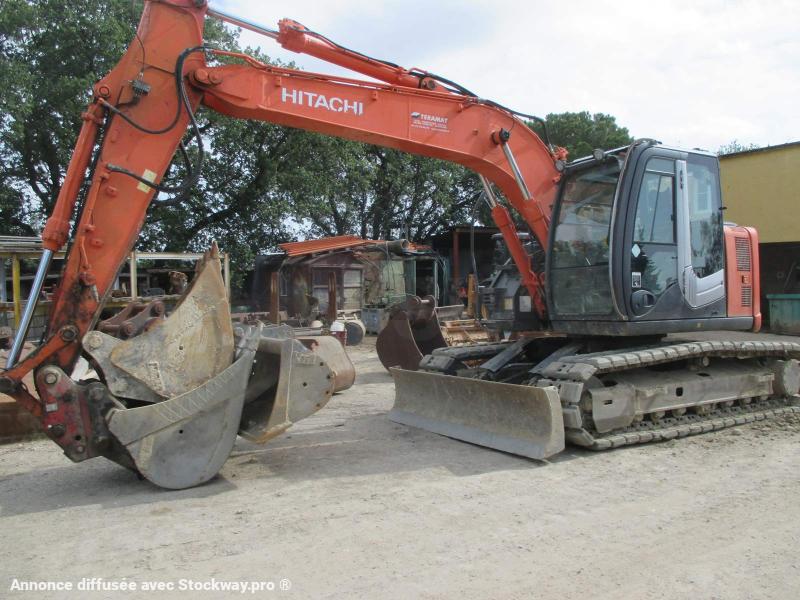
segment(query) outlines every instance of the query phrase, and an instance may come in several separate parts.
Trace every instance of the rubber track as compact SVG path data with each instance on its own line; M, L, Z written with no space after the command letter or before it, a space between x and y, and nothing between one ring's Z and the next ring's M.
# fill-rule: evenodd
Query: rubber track
M800 359L800 343L747 341L743 342L719 341L681 343L620 352L605 352L565 357L546 366L539 374L547 379L584 383L590 378L609 373L689 359L708 358L789 358ZM566 434L573 442L593 450L601 450L654 441L664 441L717 430L793 413L800 413L799 397L787 398L772 398L760 401L755 400L748 405L728 407L719 407L708 415L688 414L678 417L668 417L655 421L642 421L622 430L601 434L584 428Z
M681 360L706 357L729 358L752 358L767 357L800 359L800 344L791 342L755 342L708 341L704 342L690 342L645 348L623 352L605 352L565 357L546 366L539 374L545 378L585 382L591 377L619 371L651 366Z
M643 427L632 426L620 432L611 432L598 437L584 428L583 432L592 436L593 442L588 446L581 440L580 445L592 450L603 450L654 441L665 441L718 430L794 413L800 414L800 407L792 403L795 399L771 399L742 407L740 406L717 410L708 415L687 415L662 419L657 422L642 422Z

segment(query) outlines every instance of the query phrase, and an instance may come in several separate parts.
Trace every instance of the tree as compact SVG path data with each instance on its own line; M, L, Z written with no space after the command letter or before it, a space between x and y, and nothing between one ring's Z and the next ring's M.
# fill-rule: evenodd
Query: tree
M428 239L456 222L465 222L480 188L477 175L456 164L405 153L398 150L354 142L313 133L294 131L287 143L279 175L281 193L303 233L310 236L324 236L355 234L365 238L380 239L407 237L418 241Z
M58 195L81 123L80 116L90 99L92 85L114 67L133 38L141 9L127 0L106 0L100 3L89 0L6 0L0 7L0 133L0 217L4 234L38 234ZM268 157L280 147L272 143L282 135L282 128L265 124L249 125L202 110L198 116L205 137L214 141L200 185L183 203L166 205L154 201L138 245L145 250L198 250L207 248L212 237L226 250L240 254L234 261L238 278L249 265L249 257L285 237L281 219L260 203L273 181ZM239 50L235 34L215 20L206 22L205 41L228 50ZM171 168L167 178L177 179L186 175L180 163Z
M409 237L413 240L425 240L457 223L467 222L472 207L481 195L481 186L476 174L457 164L404 153L400 151L376 147L371 152L377 168L375 183L375 200L368 214L371 224L371 230L376 237L387 236L393 231L398 231L397 236Z
M254 123L231 118L209 111L199 111L197 117L208 145L204 169L198 184L184 201L177 204L154 201L149 211L138 245L144 250L201 251L208 248L212 240L216 240L220 247L231 254L234 288L242 283L246 271L252 267L255 256L275 249L278 242L291 239L292 233L287 226L287 217L291 212L285 200L277 191L277 176L290 132L284 128L265 123ZM177 162L172 169L172 178L181 179L187 175L183 166Z
M138 246L142 250L203 250L213 238L232 255L235 284L251 266L253 256L274 249L277 243L306 235L323 236L350 233L373 239L403 237L424 241L455 223L468 222L481 190L477 175L459 165L266 123L242 121L201 109L197 116L207 148L205 168L196 188L183 200L157 198L148 214ZM133 37L140 9L127 0L5 0L0 6L0 160L0 233L36 235L56 201L81 123L80 116L90 98L92 84L114 67ZM593 148L618 146L631 141L626 129L617 126L612 116L582 112L549 116L551 142L568 147L573 157L590 153ZM205 38L215 46L238 52L237 35L211 18L206 23ZM167 183L181 180L187 175L182 161L175 161L166 174ZM250 52L264 62L269 57Z
M456 220L464 220L478 187L476 178L460 166L266 123L246 122L201 109L197 115L208 149L203 173L196 188L182 202L157 197L149 211L137 246L143 250L203 250L213 238L233 256L234 284L250 266L254 255L274 249L277 243L303 235L336 235L348 232L375 238L406 235L423 240ZM56 201L81 123L80 116L90 98L92 85L115 65L134 35L139 13L127 0L76 0L66 3L55 0L9 0L0 7L0 95L0 214L5 234L37 235ZM226 50L238 51L237 37L214 20L206 22L205 40ZM187 173L179 160L166 172L167 183L181 180ZM265 62L269 58L250 52Z
M4 222L14 224L12 231L31 234L37 231L56 200L76 136L81 124L80 116L88 101L92 84L111 68L132 38L136 21L129 2L122 0L98 3L88 1L64 2L57 0L6 0L0 9L0 117L0 208Z
M546 116L548 134L552 144L564 147L568 150L570 160L590 155L595 148L611 149L632 143L633 139L626 128L618 125L615 117L602 113L591 114L587 111L577 112L551 113ZM544 140L544 133L542 127L537 123L532 123L532 127Z
M718 156L759 149L759 145L752 143L742 143L735 139L730 142L719 147L717 154Z

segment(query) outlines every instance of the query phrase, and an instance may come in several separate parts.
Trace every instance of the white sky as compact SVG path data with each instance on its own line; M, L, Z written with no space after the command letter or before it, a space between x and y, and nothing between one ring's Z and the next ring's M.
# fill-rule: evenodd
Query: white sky
M800 139L800 0L708 0L616 1L416 0L264 0L211 0L211 5L275 29L280 18L289 17L349 48L408 67L419 67L458 82L474 92L522 112L538 114L585 110L612 114L636 137L652 137L669 144L713 150L733 140L770 146ZM273 41L243 30L241 45L260 46L270 57L293 62L306 70L339 74L346 72L306 56L285 51Z

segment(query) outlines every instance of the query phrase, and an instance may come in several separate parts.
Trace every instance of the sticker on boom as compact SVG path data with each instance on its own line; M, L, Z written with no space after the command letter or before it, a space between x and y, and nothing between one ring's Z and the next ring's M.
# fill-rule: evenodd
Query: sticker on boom
M433 115L415 111L410 114L411 120L411 127L415 128L438 131L447 132L449 131L448 123L449 119L448 117Z

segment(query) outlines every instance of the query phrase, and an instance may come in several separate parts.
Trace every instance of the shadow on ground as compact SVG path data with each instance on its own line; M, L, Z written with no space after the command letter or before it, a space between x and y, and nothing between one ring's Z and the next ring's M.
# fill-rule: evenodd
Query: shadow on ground
M249 480L273 480L287 482L397 474L429 470L444 470L455 477L468 477L499 471L517 470L535 472L548 464L590 458L593 453L570 447L548 461L538 461L500 452L391 422L383 411L354 417L334 409L328 413L324 421L299 427L263 446L239 439L220 475L204 485L186 490L164 490L109 461L99 458L80 463L19 473L0 479L0 518L78 506L96 506L113 508L158 502L180 501L189 498L204 498L232 491Z
M433 469L443 469L458 477L468 477L497 471L518 470L535 470L547 466L548 462L524 458L393 423L382 413L352 417L346 421L333 422L311 429L290 433L265 446L260 446L240 441L226 466L226 474L235 474L237 478L272 476L291 481L333 478L360 477L379 474L396 474ZM579 449L568 448L549 462L559 462L589 457L593 454Z
M35 513L71 507L100 505L101 508L114 508L159 502L209 497L235 489L234 485L223 477L218 476L205 485L185 490L165 490L139 478L135 473L102 458L97 458L77 464L67 464L63 466L36 470L15 474L0 479L0 519L16 515Z

